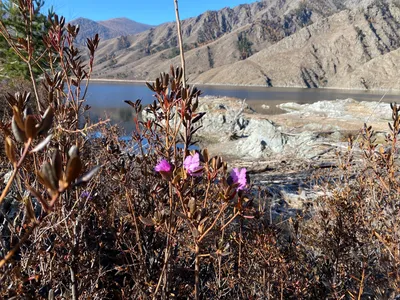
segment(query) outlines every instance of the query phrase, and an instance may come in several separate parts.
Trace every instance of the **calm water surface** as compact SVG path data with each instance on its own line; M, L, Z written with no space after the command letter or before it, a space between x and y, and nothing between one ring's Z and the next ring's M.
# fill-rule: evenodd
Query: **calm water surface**
M246 99L247 103L258 112L268 114L275 114L283 112L275 106L287 102L295 102L300 104L311 103L324 100L331 100L352 98L359 101L379 101L385 93L384 91L368 91L325 89L276 88L255 87L218 86L210 85L198 85L197 87L202 91L202 95L235 97L242 99ZM91 82L87 96L87 102L92 107L91 114L94 119L98 117L104 117L105 114L115 122L119 123L129 132L132 128L132 110L128 105L124 103L124 100L132 100L141 99L144 105L152 103L154 99L153 92L148 89L144 83L129 83ZM400 94L390 92L383 99L384 102L400 102ZM262 108L262 104L271 107L268 109Z

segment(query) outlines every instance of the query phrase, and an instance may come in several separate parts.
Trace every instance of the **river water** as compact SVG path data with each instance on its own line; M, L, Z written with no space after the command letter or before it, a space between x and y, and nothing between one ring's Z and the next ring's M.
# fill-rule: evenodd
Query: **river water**
M327 89L276 88L256 87L221 86L211 85L199 85L198 88L202 91L202 95L235 97L241 99L246 99L246 102L258 112L266 114L273 114L284 113L280 109L275 106L288 102L295 102L300 104L311 103L324 100L331 100L352 98L359 101L380 101L386 91L370 91ZM115 123L119 123L128 133L132 128L132 109L123 100L135 101L137 99L141 99L144 105L152 103L154 99L153 92L148 89L144 83L95 82L91 82L89 88L87 96L87 102L92 108L90 112L92 119L103 118L107 116ZM400 102L400 93L394 93L390 92L385 95L382 102ZM263 105L270 107L267 109L263 108Z

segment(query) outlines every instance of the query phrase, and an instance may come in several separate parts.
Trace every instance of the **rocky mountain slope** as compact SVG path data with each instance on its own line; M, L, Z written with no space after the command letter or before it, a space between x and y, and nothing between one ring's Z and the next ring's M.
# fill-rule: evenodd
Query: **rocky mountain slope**
M118 37L136 34L147 30L153 27L153 26L136 22L132 20L125 18L116 18L108 20L102 21L97 22L89 19L83 18L77 18L69 23L80 26L80 32L77 38L77 42L81 43L86 41L86 38L91 37L98 33L100 37L103 41L114 38L118 38Z
M399 74L397 63L399 57L400 13L400 2L396 0L367 0L363 1L349 0L274 0L242 5L232 8L225 8L219 11L209 11L197 17L184 20L182 24L189 80L198 83L211 83L277 86L363 88L400 88L395 81ZM167 23L138 34L109 40L101 43L94 76L102 78L135 79L153 80L161 71L168 71L170 64L178 65L179 61L175 23Z
M399 74L397 66L399 62L400 7L393 4L371 5L364 9L344 10L329 17L321 19L287 38L263 50L246 60L232 65L211 70L197 77L195 81L202 82L218 82L223 79L225 83L240 84L255 84L259 85L268 84L278 86L327 87L358 88L400 88L397 78Z

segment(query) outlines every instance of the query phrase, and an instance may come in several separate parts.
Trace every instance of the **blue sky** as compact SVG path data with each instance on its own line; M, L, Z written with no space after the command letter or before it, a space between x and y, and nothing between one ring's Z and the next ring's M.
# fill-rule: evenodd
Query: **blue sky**
M45 10L52 5L57 14L62 15L69 21L79 17L85 17L97 21L120 17L126 17L138 22L155 25L170 21L174 21L175 16L174 9L174 0L45 0ZM249 3L256 2L256 0L179 0L180 16L183 19L196 16L208 10L217 10L227 6L232 7L245 3Z

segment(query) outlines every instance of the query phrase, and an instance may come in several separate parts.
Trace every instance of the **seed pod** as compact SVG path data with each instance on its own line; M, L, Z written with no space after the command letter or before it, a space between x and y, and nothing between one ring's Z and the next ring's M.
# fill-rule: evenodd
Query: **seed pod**
M209 160L209 156L207 148L206 150L205 148L202 152L202 157L203 155L204 162L208 162Z
M221 157L217 157L216 168L216 169L220 169L223 165L223 163Z
M154 85L155 84L151 84L147 82L146 81L146 85L151 91L155 92Z
M80 184L87 183L97 172L101 167L101 165L95 167L87 173L83 175L83 176L78 179L76 184Z
M23 112L24 119L28 118L27 117L27 116L32 115L32 109L30 107L26 107L24 111Z
M155 88L156 92L159 92L160 90L160 82L159 78L156 78L155 84Z
M163 81L163 87L164 89L168 87L169 79L169 74L164 74L163 79L162 77Z
M192 111L195 112L197 109L199 105L199 102L197 97L194 102L192 107Z

